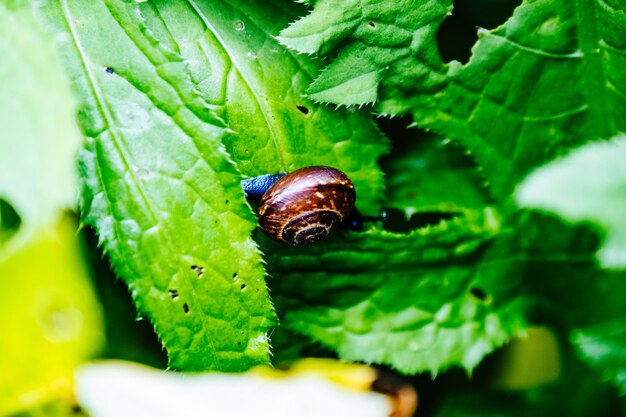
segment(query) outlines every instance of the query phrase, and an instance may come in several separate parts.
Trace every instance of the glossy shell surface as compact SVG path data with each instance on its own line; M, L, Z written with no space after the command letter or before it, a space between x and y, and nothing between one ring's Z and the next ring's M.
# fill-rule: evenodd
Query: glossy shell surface
M322 166L316 166L299 169L288 174L276 182L262 197L258 211L259 225L264 232L271 238L294 245L298 245L312 243L328 235L332 229L341 223L354 207L356 199L356 194L353 183L344 173L334 168Z

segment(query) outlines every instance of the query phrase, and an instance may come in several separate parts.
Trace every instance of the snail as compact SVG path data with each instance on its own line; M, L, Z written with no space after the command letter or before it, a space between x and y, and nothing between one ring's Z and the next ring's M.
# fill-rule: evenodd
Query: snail
M355 231L362 231L365 222L380 222L383 229L398 233L408 233L412 230L434 225L461 216L462 212L422 211L407 215L406 211L391 207L383 208L378 216L363 216L355 207L356 194L352 182L342 171L326 166L313 166L299 169L288 174L284 173L264 175L243 180L241 184L249 200L260 202L258 210L259 226L270 238L293 245L301 245L315 242L323 238L339 225L348 230Z
M355 213L356 193L352 181L342 172L334 168L325 166L313 166L299 169L287 174L270 174L241 181L248 198L260 200L258 210L259 226L270 238L293 245L299 245L313 243L323 238L346 219Z

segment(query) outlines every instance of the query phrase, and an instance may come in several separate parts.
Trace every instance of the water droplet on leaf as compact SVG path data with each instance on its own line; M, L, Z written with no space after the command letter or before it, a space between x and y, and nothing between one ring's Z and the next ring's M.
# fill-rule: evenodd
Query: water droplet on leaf
M238 20L234 22L234 27L236 31L240 32L245 30L245 25L242 21Z

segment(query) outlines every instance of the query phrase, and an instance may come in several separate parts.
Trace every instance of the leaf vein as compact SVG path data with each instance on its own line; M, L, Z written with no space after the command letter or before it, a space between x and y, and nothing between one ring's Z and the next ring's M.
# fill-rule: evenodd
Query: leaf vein
M489 38L489 37L498 39L522 51L539 56L554 59L580 59L585 55L580 51L569 53L555 53L549 52L534 48L529 47L513 41L503 36L488 30L484 29L480 29L479 32L482 36Z

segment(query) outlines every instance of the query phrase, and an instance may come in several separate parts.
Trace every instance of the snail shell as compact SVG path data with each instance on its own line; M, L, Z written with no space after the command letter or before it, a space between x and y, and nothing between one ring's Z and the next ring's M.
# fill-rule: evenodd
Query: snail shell
M294 245L299 245L312 243L328 235L333 228L339 224L354 208L356 197L354 186L350 179L342 172L334 168L323 166L314 166L299 169L288 174L272 185L262 197L258 211L259 225L264 232L271 238Z

